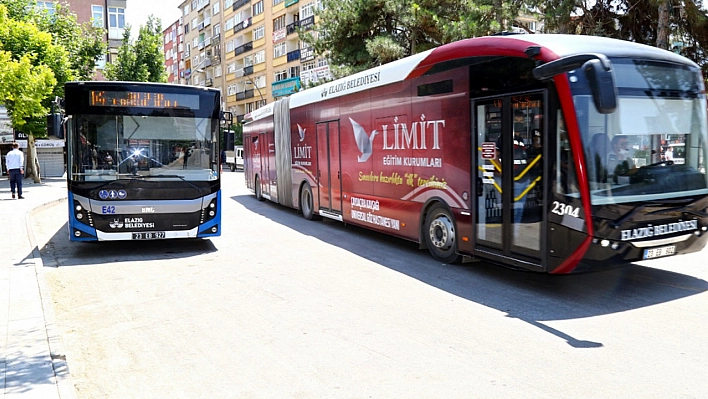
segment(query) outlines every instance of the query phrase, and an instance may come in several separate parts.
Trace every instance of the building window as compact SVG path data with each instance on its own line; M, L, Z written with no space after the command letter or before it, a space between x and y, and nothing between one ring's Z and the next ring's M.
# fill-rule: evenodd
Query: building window
M125 26L125 9L116 7L109 7L108 10L109 34L109 39L122 39L123 33Z
M227 9L232 7L233 1L234 0L224 0L224 8Z
M264 11L264 5L263 0L260 1L253 5L253 14L254 16L262 14Z
M231 31L229 30L233 29L234 23L234 18L229 18L225 23L225 27L226 31Z
M265 51L266 50L262 50L254 54L254 64L260 64L266 62Z
M292 66L294 67L290 67L288 71L288 77L291 78L299 77L300 75L300 67L298 66Z
M105 28L104 21L104 13L103 6L97 5L92 5L92 22L93 26L101 28Z
M253 39L254 41L263 38L265 34L265 30L264 25L262 25L254 29L253 34Z
M226 51L229 53L233 51L234 51L235 47L235 39L233 40L227 41L226 46Z
M274 58L278 58L279 57L287 55L286 44L287 43L283 42L282 43L276 44L274 47Z
M314 61L309 61L311 62L306 62L302 64L302 71L308 71L314 69L316 66Z
M53 1L37 1L36 4L37 9L41 11L46 11L49 15L53 15L55 12L55 2Z
M282 70L280 71L276 71L274 74L274 82L277 82L288 78L286 70Z
M212 15L215 15L219 13L220 11L220 2L216 2L213 7L212 11Z
M273 20L273 30L275 31L286 28L286 15L282 15Z
M220 77L222 74L222 67L221 65L214 67L214 73L215 77Z
M186 5L185 6L183 10L183 16L187 16L190 12L190 5L188 4Z
M273 0L273 6L275 6L283 2L283 0Z
M220 28L220 24L218 23L213 26L213 36L217 36L219 35L221 31Z
M310 2L302 6L300 10L300 18L303 19L313 16L315 11L314 6L314 2Z

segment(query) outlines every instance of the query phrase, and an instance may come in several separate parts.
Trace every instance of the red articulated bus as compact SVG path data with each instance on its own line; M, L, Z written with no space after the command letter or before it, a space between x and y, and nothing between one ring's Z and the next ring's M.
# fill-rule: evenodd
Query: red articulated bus
M244 130L245 182L255 195L299 210L305 218L326 217L417 242L441 262L452 263L469 256L516 268L561 274L702 250L708 240L708 181L706 165L708 134L705 89L699 66L684 57L656 48L607 38L566 35L514 35L473 38L452 43L300 92L252 112ZM665 143L683 143L683 163L666 160Z

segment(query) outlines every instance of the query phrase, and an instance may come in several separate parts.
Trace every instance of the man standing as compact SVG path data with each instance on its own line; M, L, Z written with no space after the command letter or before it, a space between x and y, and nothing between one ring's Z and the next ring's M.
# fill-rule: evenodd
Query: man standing
M19 148L19 144L15 141L12 145L13 150L6 154L6 167L8 171L12 196L13 200L15 197L15 189L17 188L18 199L23 199L22 192L22 182L24 175L24 154Z

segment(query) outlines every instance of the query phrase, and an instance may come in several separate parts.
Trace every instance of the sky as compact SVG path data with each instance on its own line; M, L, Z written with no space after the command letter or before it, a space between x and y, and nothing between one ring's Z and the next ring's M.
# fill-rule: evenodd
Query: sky
M131 36L136 37L140 27L146 24L148 16L151 15L161 19L163 31L169 25L178 20L181 15L179 6L184 0L127 0L126 13L126 24L131 26Z

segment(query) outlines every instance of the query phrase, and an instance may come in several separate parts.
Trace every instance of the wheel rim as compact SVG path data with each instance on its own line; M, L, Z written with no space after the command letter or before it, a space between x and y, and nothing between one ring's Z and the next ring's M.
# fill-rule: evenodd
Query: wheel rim
M431 223L429 229L429 236L431 244L437 248L443 250L447 250L451 248L453 244L455 234L453 225L449 218L444 215L438 215Z

